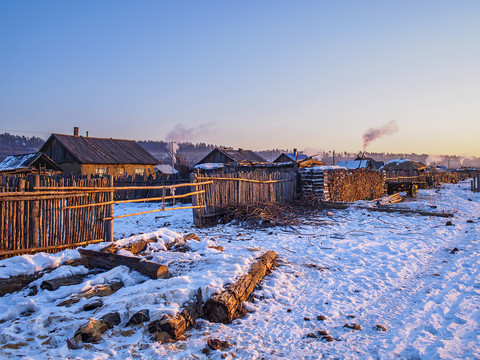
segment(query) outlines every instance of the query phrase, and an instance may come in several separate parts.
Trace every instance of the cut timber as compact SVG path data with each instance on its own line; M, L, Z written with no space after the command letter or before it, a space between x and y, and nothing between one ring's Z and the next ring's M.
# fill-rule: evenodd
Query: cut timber
M148 327L148 331L154 334L155 340L163 342L171 340L176 340L180 338L186 330L190 329L202 314L202 299L201 288L196 293L194 298L180 313L175 316L166 316L158 320L151 322Z
M274 265L274 262L277 256L275 252L271 251L267 251L253 263L248 273L239 278L238 280L221 293L210 298L204 305L203 310L205 318L213 322L229 323L243 310L243 302L247 300L257 286Z
M70 306L78 302L83 298L102 297L108 296L114 293L124 286L124 285L121 281L117 281L110 284L100 285L94 287L82 293L64 301L58 304L57 306Z
M78 274L80 275L76 275L65 277L48 280L43 281L40 286L41 289L43 289L51 291L57 290L59 287L63 286L76 285L82 283L87 274Z
M100 341L103 334L114 326L119 324L121 320L117 312L107 314L98 320L96 319L91 319L84 325L79 328L76 332L73 339L77 342L96 342Z
M23 275L15 276L4 279L0 279L0 296L4 296L6 294L13 293L19 291L30 284L32 282L43 276L45 272L41 272L30 275Z
M168 270L167 266L148 261L144 261L138 258L119 255L112 253L104 253L97 251L78 249L83 258L88 262L90 266L96 267L108 270L121 265L127 266L132 270L134 270L153 279L167 278L168 274Z
M358 208L369 210L371 211L388 212L388 213L395 212L406 214L414 214L418 215L427 216L446 217L446 218L450 217L454 217L454 214L452 213L432 212L424 211L409 209L405 209L386 207L369 207L361 206Z

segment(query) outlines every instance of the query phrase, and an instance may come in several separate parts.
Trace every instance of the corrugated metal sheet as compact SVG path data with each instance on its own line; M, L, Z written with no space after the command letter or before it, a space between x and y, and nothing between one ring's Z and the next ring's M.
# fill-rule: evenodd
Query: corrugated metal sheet
M87 164L136 164L153 165L158 164L158 160L143 148L136 142L132 140L128 140L86 137L58 134L52 134L42 148L41 151L49 144L52 137L62 144L80 163Z

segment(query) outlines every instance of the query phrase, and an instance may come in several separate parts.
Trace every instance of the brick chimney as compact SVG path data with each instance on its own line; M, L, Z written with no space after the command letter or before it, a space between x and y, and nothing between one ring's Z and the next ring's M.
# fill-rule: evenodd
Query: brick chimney
M243 153L243 149L241 148L239 148L238 151L239 153Z
M74 136L79 136L79 127L74 127Z

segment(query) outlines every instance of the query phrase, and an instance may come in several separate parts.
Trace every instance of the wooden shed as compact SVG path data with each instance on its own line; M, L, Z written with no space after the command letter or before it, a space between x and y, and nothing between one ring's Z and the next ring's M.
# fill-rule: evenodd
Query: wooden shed
M298 152L295 148L292 153L282 153L272 162L277 164L290 163L295 163L298 168L303 168L316 166L325 165L325 163L315 159L311 156L306 155Z
M227 149L223 149L215 148L201 160L195 165L208 163L225 164L234 164L238 165L255 164L266 164L268 163L265 159L254 152L250 150L238 149L239 150Z
M116 176L133 175L147 175L154 174L154 168L158 164L158 160L133 140L129 140L106 138L96 138L78 135L78 128L75 128L74 135L52 134L47 140L40 150L45 153L57 163L67 175L112 175Z
M44 153L40 152L26 154L14 155L9 156L3 160L0 164L0 173L16 173L14 174L23 173L62 173L62 168L56 164L53 160Z

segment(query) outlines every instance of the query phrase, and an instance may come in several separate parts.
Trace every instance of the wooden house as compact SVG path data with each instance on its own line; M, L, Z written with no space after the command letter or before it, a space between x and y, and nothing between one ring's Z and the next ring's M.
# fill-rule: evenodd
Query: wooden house
M56 164L53 160L44 153L40 152L27 154L17 155L13 155L9 156L3 160L0 164L0 173L16 173L14 174L23 173L62 173L62 168Z
M283 153L278 156L272 163L281 164L292 163L297 164L298 168L302 168L316 166L325 165L325 163L315 159L314 160L312 156L308 156L304 154L297 152L297 149L294 149L292 153Z
M384 161L377 161L371 158L363 157L358 157L354 160L350 160L340 161L336 165L349 169L374 169L378 170L379 169L384 165Z
M210 163L229 165L236 165L243 166L241 165L262 164L267 164L268 162L263 158L254 152L250 150L238 149L239 150L227 149L223 149L215 148L195 165Z
M78 135L78 128L74 128L74 135L53 134L49 137L40 150L45 153L57 163L67 175L107 175L122 176L129 175L133 176L138 175L147 175L154 174L154 169L158 162L154 157L136 142L132 140L127 140L107 138L96 138Z

